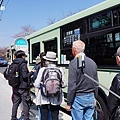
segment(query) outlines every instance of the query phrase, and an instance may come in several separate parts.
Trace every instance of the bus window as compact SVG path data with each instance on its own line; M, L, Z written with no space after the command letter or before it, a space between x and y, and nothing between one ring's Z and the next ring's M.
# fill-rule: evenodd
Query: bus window
M117 9L113 11L113 25L117 25L118 23L118 13Z
M116 33L115 34L115 41L120 41L120 32Z
M68 49L64 50L61 50L61 64L69 64L72 59L74 58L72 54L72 49Z
M40 42L37 43L33 44L32 45L32 64L34 59L35 61L35 59L40 53Z
M119 23L118 24L120 25L120 7L118 10L118 14L119 22L118 20Z
M57 53L57 39L53 39L55 40L52 40L44 42L44 50L46 54L47 52L48 51L52 51Z
M111 16L110 12L106 12L106 13L101 14L93 17L89 19L90 21L90 31L101 28L111 26Z
M112 34L113 33L108 33L110 34L102 35L98 36L89 38L85 41L87 41L86 44L87 42L86 47L87 47L85 53L86 51L87 56L88 56L94 60L97 64L98 66L102 66L104 65L109 66L107 65L111 66L116 65L115 60L114 56L113 58L115 51L116 53L116 47L113 41Z
M113 13L113 26L120 25L120 8L116 8L118 9L114 9L112 13Z

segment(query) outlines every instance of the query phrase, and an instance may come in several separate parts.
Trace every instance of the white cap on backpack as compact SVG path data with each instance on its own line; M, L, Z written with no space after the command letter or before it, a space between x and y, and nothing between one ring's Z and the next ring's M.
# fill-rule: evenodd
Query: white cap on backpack
M36 64L40 63L41 61L41 59L38 55L36 58Z
M51 51L48 51L46 55L47 56L43 56L44 59L50 61L58 61L58 58L56 57L56 53Z

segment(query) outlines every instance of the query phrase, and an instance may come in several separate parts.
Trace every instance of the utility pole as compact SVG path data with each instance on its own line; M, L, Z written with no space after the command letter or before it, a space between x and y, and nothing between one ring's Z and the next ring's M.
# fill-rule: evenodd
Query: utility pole
M1 0L0 7L2 6L3 0Z
M3 1L4 0L1 0L0 3L0 10L1 8ZM1 15L0 17L0 22L1 20ZM2 16L2 13L1 14Z

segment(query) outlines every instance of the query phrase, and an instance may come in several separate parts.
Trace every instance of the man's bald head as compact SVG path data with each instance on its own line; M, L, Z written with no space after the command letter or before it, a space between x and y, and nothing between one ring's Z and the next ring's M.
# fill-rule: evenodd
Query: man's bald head
M72 48L75 50L76 54L83 52L84 52L85 48L85 43L83 41L79 40L75 41L74 40Z

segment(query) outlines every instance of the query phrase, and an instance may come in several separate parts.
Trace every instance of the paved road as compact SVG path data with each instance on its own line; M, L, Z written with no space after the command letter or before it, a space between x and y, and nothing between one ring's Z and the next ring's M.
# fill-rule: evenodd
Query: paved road
M0 67L0 73L4 73L2 72L4 71L6 67Z
M8 85L7 80L4 79L3 74L2 74L5 69L5 67L0 67L0 120L10 120L11 112L12 104L11 100L12 90L10 86ZM35 105L31 107L30 112L30 119L33 120L37 120L36 116L37 114L36 106ZM61 111L60 110L59 120L71 120L71 117L63 112ZM18 109L18 117L19 119L21 115L21 111L22 110Z
M10 97L12 93L11 87L9 86L7 82L3 77L1 73L0 74L0 120L10 120L10 118L12 103Z

